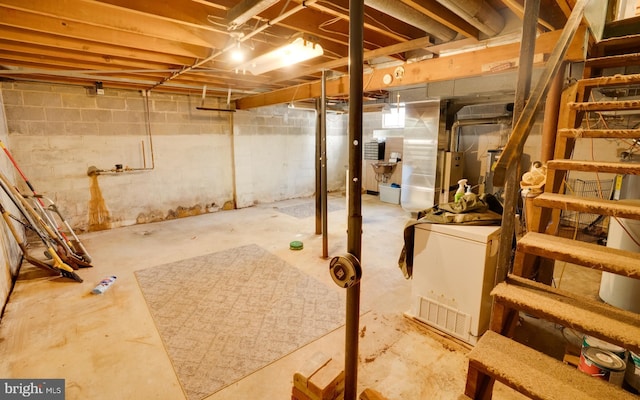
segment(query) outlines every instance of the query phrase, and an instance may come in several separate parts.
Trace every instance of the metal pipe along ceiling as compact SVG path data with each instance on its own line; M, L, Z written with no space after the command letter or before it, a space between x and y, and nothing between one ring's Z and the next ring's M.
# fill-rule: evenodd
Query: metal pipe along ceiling
M364 4L374 9L388 14L397 19L405 22L426 32L435 38L447 43L452 40L457 36L457 32L423 14L398 0L365 0Z
M503 16L497 11L485 0L436 0L441 4L460 16L483 33L491 37L496 35L501 32L504 27L505 23Z

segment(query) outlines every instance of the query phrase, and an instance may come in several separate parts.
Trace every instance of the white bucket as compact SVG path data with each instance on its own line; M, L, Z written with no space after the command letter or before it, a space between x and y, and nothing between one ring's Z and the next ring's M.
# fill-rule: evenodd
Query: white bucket
M615 354L625 362L627 358L627 354L626 349L619 346L609 343L597 338L587 335L583 335L582 349L590 347L594 347L603 350L609 351Z

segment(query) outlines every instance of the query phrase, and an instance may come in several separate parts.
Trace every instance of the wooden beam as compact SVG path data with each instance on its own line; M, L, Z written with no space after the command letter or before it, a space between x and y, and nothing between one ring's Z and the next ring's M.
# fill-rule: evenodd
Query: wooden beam
M379 23L372 23L370 19L365 19L364 27L367 37L371 33L387 37L386 43L391 43L397 41L405 41L408 37L412 37L417 34L421 30L411 27L404 27L398 26L397 29L393 23L396 19L373 9L368 9L367 15L375 17L374 20ZM333 1L325 4L316 3L311 5L310 8L315 9L324 14L328 14L341 19L349 23L349 7L348 2ZM319 13L311 22L317 26L318 21L323 21L327 19ZM394 26L393 32L387 27L381 26L382 21ZM344 37L344 44L348 45L348 37ZM302 21L296 22L297 26ZM298 0L298 4L303 1ZM378 43L384 43L384 40Z
M423 37L417 39L369 51L364 52L364 59L367 60L388 55L401 53L412 50L423 48L428 49L431 44L431 39L428 37ZM339 59L334 60L320 64L314 66L298 72L296 75L300 76L309 75L325 70L331 70L348 65L348 57L344 57ZM276 82L291 78L283 74L280 78L275 78Z
M184 44L171 40L166 40L123 31L116 31L110 28L96 26L78 22L72 22L61 19L9 8L0 5L0 25L15 27L37 32L42 32L87 41L108 44L116 43L120 45L143 50L151 48L156 51L195 58L205 58L211 49L192 45Z
M219 5L215 3L213 3L207 0L191 0L192 2L205 5L223 10L228 10L228 7L224 7ZM128 1L130 0L126 0L124 1ZM146 1L148 0L143 0Z
M562 12L567 18L567 19L570 17L572 10L575 5L575 1L567 0L556 0L558 6Z
M467 37L472 37L477 39L479 36L479 30L456 14L435 0L400 0L404 3L414 8L425 15Z
M49 64L49 68L56 68L56 65L67 65L75 69L81 69L94 70L98 69L118 71L125 69L144 69L151 70L168 69L169 65L161 63L154 63L146 60L126 59L108 57L91 54L85 54L71 51L63 53L58 50L40 46L27 46L13 42L8 42L0 39L0 46L3 50L2 55L4 59L28 60L33 61L37 58L44 63ZM33 56L37 53L37 57Z
M405 65L404 77L400 80L395 80L389 85L385 85L383 81L384 74L393 74L396 67L383 68L375 70L364 78L365 86L364 91L387 90L394 87L422 84L431 82L451 80L481 75L486 73L482 67L500 60L511 60L518 57L520 44L514 43L449 56L431 59ZM318 81L258 95L237 99L237 109L247 109L288 102L319 97L320 93L320 86ZM567 50L565 59L575 61L584 60L585 54L585 41L586 29L581 27ZM536 54L547 54L552 51L562 32L557 30L539 35L535 50ZM329 97L348 94L348 78L341 77L327 82L327 93Z
M54 49L60 53L58 49L74 51L105 57L115 57L140 60L163 63L170 65L184 65L192 62L194 58L182 56L161 53L149 50L135 49L114 45L95 42L85 41L78 39L61 36L51 35L40 32L32 32L17 28L2 27L2 38L19 44L28 48L31 45L46 46Z
M192 0L173 0L165 2L161 2L144 0L100 0L100 3L108 4L150 15L156 18L167 20L176 23L216 32L220 32L221 28L211 23L210 18L223 19L229 7L224 4L218 4L205 0L200 1ZM222 1L218 0L217 3L222 3Z
M516 0L502 0L503 3L517 16L522 20L524 19L524 7L521 3ZM546 21L540 15L538 18L538 24L542 27L546 28L546 29L551 31L557 29L551 23Z
M95 1L71 0L65 0L63 4L55 1L45 0L2 0L2 6L7 8L40 15L59 20L64 24L77 23L85 24L90 19L91 25L87 24L88 28L95 27L107 28L163 40L180 42L202 47L223 47L226 42L226 37L221 40L218 32L214 32L210 29L205 29L201 26L182 24L152 15Z
M238 27L278 2L278 0L240 0L236 5L227 11L226 17L227 21Z

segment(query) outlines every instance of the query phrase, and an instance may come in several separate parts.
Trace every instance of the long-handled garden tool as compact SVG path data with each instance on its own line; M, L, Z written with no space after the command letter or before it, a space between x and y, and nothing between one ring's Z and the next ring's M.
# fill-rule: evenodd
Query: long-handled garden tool
M7 195L27 221L30 227L39 237L43 242L47 248L46 253L54 262L54 267L66 271L68 267L71 272L79 267L78 260L70 256L64 252L64 247L58 237L50 226L42 219L38 213L1 172L0 175L0 185ZM81 279L74 274L76 276L69 276L75 279ZM59 251L54 250L55 245Z
M56 272L63 276L79 282L83 281L73 270L73 268L64 263L45 238L43 238L38 230L29 225L25 225L28 229L32 229L40 238L47 247L47 251L52 260L52 265L49 264L34 257L29 254L26 243L22 239L20 235L13 224L12 219L16 220L17 222L22 223L8 212L0 202L0 212L5 222L9 228L13 236L23 253L25 259L30 263L38 267Z
M40 213L43 218L52 227L64 246L67 253L73 256L81 266L91 266L90 264L92 259L80 240L53 201L37 193L29 180L18 165L15 159L0 139L0 145L9 159L33 194L34 206ZM55 214L72 237L70 240L66 233L55 220Z
M85 252L78 254L74 249L73 242L69 240L62 230L57 225L53 212L57 213L64 224L70 228L69 224L60 215L58 209L55 205L52 200L40 195L34 196L22 196L31 202L32 206L38 213L43 220L51 229L52 234L56 236L56 241L58 245L62 247L64 252L68 259L68 262L81 268L86 267L91 267L90 258Z

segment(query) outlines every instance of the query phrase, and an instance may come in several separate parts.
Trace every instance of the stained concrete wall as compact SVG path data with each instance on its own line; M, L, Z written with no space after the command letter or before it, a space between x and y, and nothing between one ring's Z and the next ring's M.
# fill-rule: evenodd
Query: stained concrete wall
M315 158L317 113L313 110L288 108L286 104L237 112L234 116L234 137L237 203L238 207L246 207L258 202L270 202L283 199L310 196L315 192ZM332 114L327 116L327 151L328 191L335 191L343 188L345 179L344 165L348 164L346 142L346 116Z
M230 174L215 174L219 170L230 171L230 114L198 112L190 97L152 94L147 101L140 92L109 90L102 96L96 96L83 87L29 83L3 83L10 148L21 167L39 192L51 198L60 208L73 227L81 230L107 228L162 219L178 213L221 206L233 198ZM86 174L90 166L103 170L115 169L115 163L127 168L143 168L146 160L146 170L106 174L91 178ZM151 136L147 129L146 118L150 121ZM152 170L152 156L155 164Z
M10 230L3 220L0 230L0 246L2 250L0 254L0 311L4 308L13 284L13 278L16 274L21 260L21 253L16 241L12 235ZM3 104L4 104L2 93L0 91L0 140L7 144L8 132ZM3 155L0 155L0 172L6 176L12 182L14 182L14 169L8 158ZM0 190L0 201L4 208L12 214L18 216L18 212L4 192ZM17 223L12 222L18 229ZM20 240L24 239L23 235Z
M314 193L315 143L316 116L314 111L290 110L283 106L233 113L195 110L201 101L200 96L172 95L152 92L147 99L140 92L105 88L105 95L97 96L89 89L75 86L17 82L0 85L4 96L8 134L8 144L18 162L38 191L54 200L74 228L80 231L101 229L160 220L233 207L235 193L236 207L250 206L258 202L267 202L310 195ZM328 121L328 159L342 168L330 168L329 190L337 190L343 186L346 155L344 120ZM92 166L108 172L90 178L87 173ZM112 172L116 164L122 164L125 172ZM207 108L221 105L207 103ZM153 148L153 170L152 163L151 144Z

